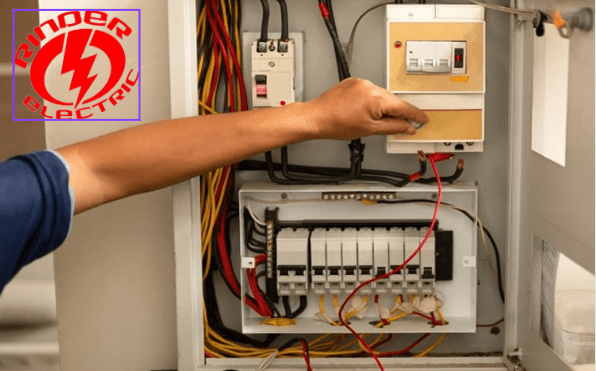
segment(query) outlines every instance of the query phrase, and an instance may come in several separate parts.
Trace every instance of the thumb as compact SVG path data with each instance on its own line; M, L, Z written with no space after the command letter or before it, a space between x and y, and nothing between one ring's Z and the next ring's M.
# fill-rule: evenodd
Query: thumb
M430 120L426 114L416 107L407 102L396 97L392 94L388 92L388 95L384 101L382 107L382 111L385 116L389 116L397 118L408 118L421 123L425 123Z
M377 121L377 126L378 134L392 135L393 134L401 134L405 133L411 135L416 133L416 130L406 120L402 118L385 117L382 119Z

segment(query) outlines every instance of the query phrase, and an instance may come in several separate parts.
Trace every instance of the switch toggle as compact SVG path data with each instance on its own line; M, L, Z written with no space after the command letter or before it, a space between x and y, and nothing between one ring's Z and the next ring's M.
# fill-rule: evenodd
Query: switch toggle
M257 74L259 75L255 75L255 84L256 96L260 98L267 98L267 76L263 74Z

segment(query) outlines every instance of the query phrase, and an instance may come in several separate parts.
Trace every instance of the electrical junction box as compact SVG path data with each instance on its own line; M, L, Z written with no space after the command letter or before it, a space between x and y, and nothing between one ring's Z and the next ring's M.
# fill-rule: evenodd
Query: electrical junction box
M404 188L394 188L386 185L357 183L341 185L280 185L271 183L247 182L239 191L239 210L250 209L259 220L267 224L268 262L266 280L267 294L271 301L280 303L283 297L287 298L292 308L298 308L301 297L305 297L307 305L302 313L295 318L296 324L287 326L272 326L263 322L263 318L245 305L241 306L242 332L247 334L266 333L310 334L315 333L347 333L347 329L321 320L320 301L322 295L327 316L338 320L333 296L341 303L356 286L369 279L386 273L402 264L417 248L427 233L434 207L434 203L395 203L368 205L361 202L360 198L407 200L412 199L431 199L436 190L434 186L414 184ZM360 333L470 333L476 331L477 247L477 229L475 224L459 211L443 206L438 213L437 225L419 254L403 268L401 272L366 286L357 293L362 298L367 295L369 304L350 320L353 328ZM430 326L427 320L414 316L407 316L385 327L374 327L379 317L373 298L378 295L380 306L395 310L396 297L432 301L435 297L443 302L442 311L448 324L444 326ZM247 242L263 238L246 226L253 221L248 213L240 212L240 277L242 300L250 290L246 271L253 268L256 254L248 249ZM443 202L465 208L475 213L477 208L477 190L473 185L446 186L443 195Z
M468 178L477 182L482 202L480 217L499 243L504 271L506 302L504 312L488 269L476 269L476 256L462 261L460 232L447 224L451 218L439 214L439 229L452 231L454 253L452 266L435 258L435 276L453 275L451 281L435 281L434 292L440 297L446 282L459 282L458 290L451 291L458 300L445 300L446 305L469 305L471 300L478 311L478 324L491 324L503 317L500 332L480 326L473 334L450 334L427 358L399 357L381 358L387 370L423 369L509 371L513 370L544 371L571 370L534 331L541 329L541 242L546 241L575 261L594 271L594 228L593 195L593 158L584 154L594 152L594 110L594 91L590 73L594 71L594 32L586 33L576 30L571 39L570 55L583 56L569 59L569 68L561 69L561 74L569 75L567 136L566 167L559 166L532 150L531 140L536 131L532 126L532 81L536 79L532 66L534 28L530 16L502 16L491 17L487 35L487 59L502 60L499 68L487 75L492 99L486 99L486 109L495 112L510 112L504 116L486 116L487 125L503 125L501 130L492 131L498 146L486 146L484 156L475 156ZM480 26L479 39L451 34L446 29L424 38L424 32L414 32L411 36L382 40L383 28L389 25L380 13L371 12L358 33L370 40L370 52L354 54L354 60L372 80L415 104L417 98L430 115L444 107L443 116L453 111L453 120L460 120L484 107L484 72L473 55L484 43L483 9L470 7L471 17L458 14L463 5L441 6L420 4L409 8L405 15L390 18L404 30L419 23L432 33L441 22L470 27ZM204 320L203 277L199 178L174 186L174 239L176 247L176 288L178 369L216 371L227 369L250 370L257 368L262 361L251 357L211 358L205 341L209 333ZM181 1L194 6L168 6L170 47L170 100L172 118L197 115L196 24L194 2ZM304 46L309 58L307 81L309 97L314 97L336 83L331 42L319 37L324 30L317 5L303 6L303 0L292 0L290 16L295 28L303 29L310 40ZM408 42L466 42L461 61L466 71L460 75L439 71L406 71L406 55L395 59L390 73L389 54L408 49ZM309 203L285 204L285 199L310 198L331 186L286 190L258 186L241 191L269 203L251 201L254 212L261 219L265 210L279 207L279 221L292 221L309 216L321 217L332 211ZM280 344L302 332L328 332L324 322L313 319L318 295L327 293L328 267L319 274L321 265L327 265L326 230L319 228L311 232L311 249L316 236L318 245L317 266L307 262L309 306L279 340ZM266 334L270 333L249 308L231 296L220 280L216 290L220 294L223 319L233 330ZM342 166L337 148L319 140L292 146L303 164L319 163L323 151L330 166ZM358 254L358 230L350 225L342 230L342 278L345 289L359 281L358 271L350 271L355 262L343 258ZM371 358L312 356L314 370L377 369ZM243 290L247 292L246 271L256 259L239 246L241 228L234 228L232 256ZM555 9L574 11L580 6L594 7L593 2L522 2L514 6L529 11ZM389 232L389 266L403 258L405 226ZM257 3L245 1L243 29L259 30L262 11ZM346 4L335 9L337 20L349 19L371 5L359 0L344 0ZM399 333L385 349L399 349L416 338L415 334L404 334L406 322L399 320L390 325ZM304 369L304 361L298 353L296 358L277 358L271 366L276 369ZM259 37L255 33L243 47L244 77L249 88L251 43ZM392 208L381 216L369 210L361 219L407 220ZM373 163L387 163L391 156L377 151L366 156ZM390 276L391 290L404 286L406 270L400 275ZM473 206L452 199L450 184L443 200L476 210ZM361 216L347 211L340 214L331 212L344 222ZM460 294L478 285L478 300ZM363 324L375 314L370 307L363 320L354 318L353 323ZM440 67L444 51L439 47L432 58ZM257 174L240 171L241 180L255 180ZM405 194L417 187L396 190L398 197L419 197ZM460 137L452 140L467 150L467 143ZM385 82L373 72L387 70ZM324 75L318 68L321 63L330 63ZM423 192L430 198L437 191L430 187ZM446 237L435 234L435 248ZM290 298L292 308L297 308L297 294ZM326 300L327 313L333 314L333 304ZM454 313L450 310L445 315L451 326ZM473 271L478 273L477 281L466 275ZM386 63L377 56L387 51ZM296 84L297 101L300 81L297 75ZM462 218L457 224L473 223ZM393 43L403 39L400 49ZM247 197L237 199L246 206ZM341 187L360 189L356 184ZM483 253L477 263L484 265ZM559 75L546 75L556 81ZM429 332L427 326L416 331ZM459 90L450 89L457 86L467 86ZM429 218L426 211L418 217ZM379 16L376 22L369 17Z
M387 153L412 153L422 150L426 152L479 152L483 150L484 132L485 31L484 8L476 5L398 5L386 6L386 86L392 93L422 109L430 117L430 122L412 135L401 134L387 136Z

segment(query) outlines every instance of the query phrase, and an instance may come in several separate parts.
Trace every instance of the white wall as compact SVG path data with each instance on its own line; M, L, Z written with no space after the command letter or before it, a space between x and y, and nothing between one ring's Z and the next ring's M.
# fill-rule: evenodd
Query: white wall
M174 280L174 255L172 229L171 192L170 188L134 197L103 206L75 217L71 234L63 246L56 252L55 265L61 366L63 371L176 369L176 334ZM155 121L169 117L169 82L167 9L165 0L142 1L138 0L41 0L40 8L141 8L141 48L142 122ZM46 137L48 148L55 148L137 124L128 122L46 122ZM137 104L127 104L122 107L128 113L136 112Z

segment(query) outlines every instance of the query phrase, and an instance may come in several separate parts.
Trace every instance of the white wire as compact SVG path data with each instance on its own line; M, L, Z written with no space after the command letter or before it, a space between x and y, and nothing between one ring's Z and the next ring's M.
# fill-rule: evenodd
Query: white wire
M279 352L280 351L276 350L273 352L261 362L255 371L265 371L277 356Z
M247 204L247 209L251 217L254 221L256 223L259 225L264 226L266 226L266 223L259 220L255 215L252 210L250 201L248 201Z
M513 8L507 7L493 4L489 4L481 1L475 0L466 0L468 1L475 4L485 7L485 8L495 10L512 14L529 15L536 15L538 11L532 10L515 9Z

